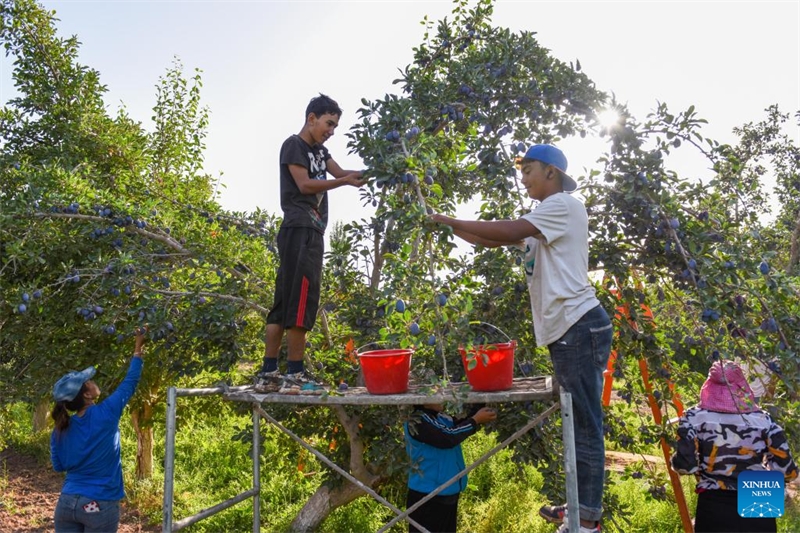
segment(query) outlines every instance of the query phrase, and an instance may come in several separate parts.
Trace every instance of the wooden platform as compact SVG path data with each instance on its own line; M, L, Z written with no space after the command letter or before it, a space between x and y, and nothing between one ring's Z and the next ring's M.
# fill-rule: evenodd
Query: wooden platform
M558 388L557 381L550 376L515 378L510 389L496 392L476 392L466 383L457 382L437 387L412 383L404 394L372 395L364 387L354 387L341 391L328 391L319 395L300 394L256 393L252 386L230 386L221 383L212 388L184 389L169 387L167 394L167 406L164 469L164 508L162 520L162 532L169 533L182 529L247 499L253 499L253 532L261 532L260 465L260 429L262 420L270 423L348 481L392 511L397 515L377 532L385 533L397 522L405 520L419 527L408 515L415 509L539 424L553 412L561 410L567 501L570 510L578 510L577 483L571 394ZM414 505L405 510L401 510L301 438L269 414L267 404L296 404L326 406L359 405L365 406L386 405L406 405L455 402L470 403L485 403L524 402L536 400L550 402L537 417L522 419L523 426L450 479L446 481ZM220 395L226 400L249 403L253 413L253 447L250 454L253 461L253 487L223 502L177 521L173 521L173 503L177 398L187 396L207 396ZM578 528L577 518L573 518L570 527Z
M464 403L484 403L521 402L535 400L550 400L557 399L559 394L557 383L551 376L515 378L511 389L497 392L480 392L472 391L468 383L454 382L445 387L432 387L428 385L410 384L408 392L400 394L377 395L371 394L363 387L351 387L344 391L325 391L321 394L284 394L272 393L266 394L254 392L252 386L234 387L220 391L227 400L253 403L276 404L343 405L411 405L429 403L442 403L460 400Z

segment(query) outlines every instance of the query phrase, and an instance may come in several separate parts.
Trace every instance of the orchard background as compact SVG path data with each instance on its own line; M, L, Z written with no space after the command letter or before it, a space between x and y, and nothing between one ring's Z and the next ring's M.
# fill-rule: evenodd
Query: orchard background
M633 414L646 402L639 361L646 361L654 388L652 398L672 418L675 392L691 405L712 359L732 357L757 370L771 384L763 405L788 432L794 452L800 449L798 386L800 382L800 153L786 126L800 122L800 112L772 107L735 130L739 142L725 145L704 136L701 109L672 110L663 102L646 117L636 117L582 73L580 64L559 61L528 32L515 33L491 24L492 1L454 2L450 18L425 22L427 32L397 81L398 93L362 101L347 144L369 170L370 182L359 193L368 217L329 229L320 317L308 341L316 374L329 384L357 384L358 367L349 350L372 343L415 348L413 378L433 386L464 377L457 347L470 338L472 320L495 324L518 342L517 375L552 374L547 350L535 349L528 298L518 256L511 250L482 249L460 254L451 234L427 221L430 211L452 213L466 205L477 205L479 219L516 218L533 207L518 184L514 160L530 143L599 136L607 143L605 153L578 182L590 216L590 268L598 272L596 289L608 312L624 307L630 317L616 317L616 402L606 411L609 448L646 454L662 436L673 439L673 428ZM218 181L202 171L208 111L202 104L200 72L186 73L178 60L159 80L151 125L133 121L123 110L111 117L104 103L100 73L77 62L78 39L59 37L53 15L30 0L1 0L0 36L20 94L0 110L0 292L1 434L12 434L20 413L30 413L33 439L46 435L53 378L69 370L96 364L106 391L125 375L133 328L148 323L151 339L143 381L130 406L130 438L137 441L130 474L138 498L157 512L166 387L248 382L263 351L264 319L271 303L277 258L275 243L280 213L226 211L218 201ZM337 409L278 409L279 417L371 487L401 495L406 466L400 426L404 408L347 408ZM286 494L293 514L269 525L299 531L335 529L336 510L361 499L362 493L318 466L311 488L293 488ZM518 442L509 453L509 476L524 484L533 467L542 477L537 492L558 501L563 486L556 425L547 424ZM194 402L186 426L216 419L219 440L246 446L250 430L237 408L204 400ZM265 429L264 466L293 465L302 473L311 459ZM537 411L537 405L507 404L486 439L503 439ZM681 149L698 153L715 173L703 181L670 169L668 156ZM633 468L650 499L671 501L662 471ZM624 517L632 512L616 491L607 491L608 527L627 531ZM192 509L192 492L175 491L178 510ZM515 530L511 519L485 525L493 529ZM363 528L372 530L380 512L371 510ZM227 443L194 442L193 452ZM612 109L618 119L601 124L599 116ZM640 317L643 305L653 311L653 321ZM219 449L208 460L225 462ZM771 211L770 194L780 200Z

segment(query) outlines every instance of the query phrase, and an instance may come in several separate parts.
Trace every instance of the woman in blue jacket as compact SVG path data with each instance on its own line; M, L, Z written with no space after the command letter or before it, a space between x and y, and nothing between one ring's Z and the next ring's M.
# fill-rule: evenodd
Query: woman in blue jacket
M121 466L119 422L124 408L134 393L141 377L143 364L142 353L146 330L142 329L136 332L134 353L126 376L115 392L102 402L96 403L101 391L92 379L96 368L90 367L80 372L69 372L56 383L53 389L55 404L52 414L55 424L51 437L51 460L55 471L66 471L66 476L55 511L54 524L56 533L89 532L117 532L120 514L119 501L125 497Z
M494 409L483 407L477 410L469 417L462 419L455 419L444 413L442 404L428 404L416 407L408 422L404 424L406 448L411 463L408 482L407 509L460 472L465 467L461 444L466 438L476 433L479 425L496 419L497 415ZM460 493L466 488L468 476L464 476L408 515L431 533L455 532L457 521L457 506ZM418 532L417 528L409 523L409 532Z

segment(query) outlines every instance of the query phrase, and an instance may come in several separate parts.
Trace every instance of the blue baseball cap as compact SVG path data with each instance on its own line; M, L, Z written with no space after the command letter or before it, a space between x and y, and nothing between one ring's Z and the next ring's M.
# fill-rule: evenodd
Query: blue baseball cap
M93 366L79 372L75 371L69 372L56 382L53 388L53 396L56 402L65 401L70 401L74 400L84 383L89 380L95 375L96 370Z
M558 148L552 145L546 144L538 144L530 147L526 153L523 159L540 161L545 164L555 166L561 173L564 192L571 193L577 189L577 184L575 180L566 173L567 167L567 160L563 152Z

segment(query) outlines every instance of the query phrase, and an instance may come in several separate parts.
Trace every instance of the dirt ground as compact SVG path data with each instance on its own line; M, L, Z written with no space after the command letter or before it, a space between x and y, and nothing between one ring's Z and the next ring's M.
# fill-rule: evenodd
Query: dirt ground
M41 465L32 457L20 454L9 448L0 452L0 531L4 533L20 533L53 532L53 512L59 496L63 479L61 475ZM157 532L161 530L160 524L147 525L137 510L130 507L123 502L121 509L122 513L119 533Z

